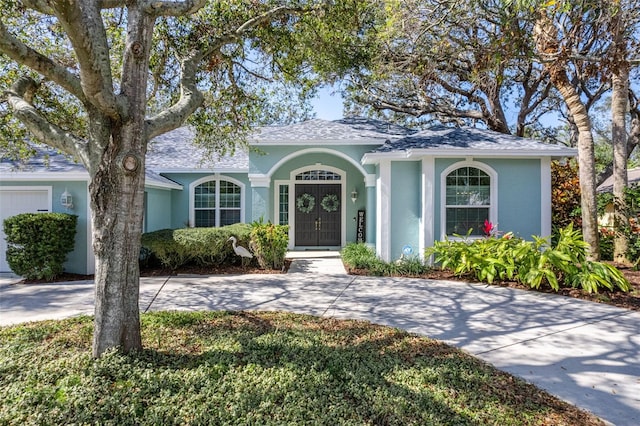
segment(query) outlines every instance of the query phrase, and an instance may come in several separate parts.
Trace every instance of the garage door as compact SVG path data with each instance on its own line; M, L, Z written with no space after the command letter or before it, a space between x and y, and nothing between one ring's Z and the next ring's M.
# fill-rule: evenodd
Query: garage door
M0 272L11 272L6 260L6 254L7 244L5 238L3 223L6 218L22 213L26 213L47 212L51 211L51 188L44 187L32 188L33 187L9 188L0 188Z

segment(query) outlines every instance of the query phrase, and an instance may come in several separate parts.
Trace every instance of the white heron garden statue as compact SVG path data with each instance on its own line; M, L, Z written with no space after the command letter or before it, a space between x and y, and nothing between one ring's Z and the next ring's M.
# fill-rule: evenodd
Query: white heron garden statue
M245 258L249 259L253 258L253 254L248 250L242 246L238 246L236 237L232 236L228 239L228 241L232 241L232 244L235 254L241 257L241 263L243 267L244 265L244 260Z

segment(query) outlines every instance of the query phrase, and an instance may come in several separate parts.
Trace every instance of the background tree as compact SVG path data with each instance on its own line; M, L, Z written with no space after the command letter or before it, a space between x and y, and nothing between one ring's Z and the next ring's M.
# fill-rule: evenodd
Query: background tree
M372 7L378 6L377 25L365 33L366 47L376 53L361 58L366 62L356 63L346 72L345 95L350 111L360 114L382 115L396 120L411 117L422 123L436 122L460 125L481 125L496 131L524 136L527 130L542 133L544 128L538 123L541 116L558 108L559 100L555 94L544 67L530 60L533 49L529 35L532 29L532 24L506 9L498 2L461 2L446 0L413 0L409 1L372 1Z
M291 109L285 99L303 102L314 89L300 52L308 52L310 48L300 48L296 43L310 39L308 33L324 34L329 30L323 22L331 22L334 28L348 20L353 2L338 2L333 8L307 1L219 1L107 0L81 1L3 0L0 27L0 78L6 101L2 109L3 133L14 156L29 151L23 140L25 129L31 137L72 156L85 165L90 177L89 187L94 251L96 258L95 282L96 290L93 353L95 357L116 346L127 352L141 347L138 300L139 286L138 260L142 220L146 151L150 139L183 125L187 120L199 129L199 143L216 141L211 150L225 149L255 126L278 118ZM335 32L348 38L350 33Z

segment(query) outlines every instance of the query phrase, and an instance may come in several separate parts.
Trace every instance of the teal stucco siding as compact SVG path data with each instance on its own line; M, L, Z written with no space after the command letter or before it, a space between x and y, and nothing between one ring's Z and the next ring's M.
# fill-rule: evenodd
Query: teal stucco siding
M392 190L390 194L391 200L391 219L390 234L391 240L390 251L391 259L398 259L402 254L404 246L410 247L413 251L412 255L419 255L419 236L422 198L421 193L421 161L397 161L391 163L391 174Z
M497 174L498 185L497 226L500 233L512 232L517 236L530 240L532 235L540 235L542 231L541 223L542 219L541 208L541 161L537 159L475 159L476 162L485 164L493 169ZM441 220L443 188L441 182L443 171L450 166L464 159L442 159L436 159L435 166L435 184L434 233L437 240L442 235Z
M358 210L366 210L366 218L372 218L375 214L375 210L369 212L368 193L365 187L365 178L362 172L352 161L334 154L323 152L314 152L290 158L280 165L271 176L272 182L278 182L278 184L271 184L268 190L268 202L264 201L263 188L254 188L254 217L260 217L259 211L264 213L264 217L274 221L276 193L279 189L278 185L287 182L294 186L296 181L292 179L292 172L303 168L312 169L316 168L322 170L328 168L334 168L344 172L344 179L340 182L344 189L344 198L341 205L345 208L345 243L355 242L357 237L356 220ZM358 196L354 203L351 199L351 193L355 190ZM290 210L291 214L295 214L295 208ZM290 194L295 193L291 187ZM367 234L372 230L367 229Z
M150 232L162 229L172 228L172 202L174 194L182 191L153 188L145 188L145 208L144 227L143 232Z
M89 269L92 265L88 258L91 249L90 244L90 219L87 181L75 180L77 181L8 181L0 182L0 186L7 187L52 187L52 212L73 214L78 216L74 244L74 250L67 255L67 260L64 265L64 270L71 273L84 274L94 273ZM61 197L66 189L73 198L73 209L68 210L60 204Z
M219 174L203 173L163 173L162 175L183 186L183 190L171 190L171 221L169 227L174 229L187 227L192 225L190 222L190 213L189 209L190 193L189 188L192 183L203 178L219 178L223 180L227 177L244 185L243 198L243 203L245 216L245 222L250 222L252 217L252 196L251 185L246 173Z
M542 232L541 225L541 173L540 160L536 159L520 160L498 159L486 160L486 163L498 171L499 177L498 200L498 230L503 233L512 232L517 236L527 239L531 239L532 235L540 236Z

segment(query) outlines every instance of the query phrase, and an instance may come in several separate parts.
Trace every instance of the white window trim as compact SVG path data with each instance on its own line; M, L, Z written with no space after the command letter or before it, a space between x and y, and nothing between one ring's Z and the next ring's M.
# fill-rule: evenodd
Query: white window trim
M446 177L454 170L465 167L472 167L481 170L489 175L490 181L490 191L489 220L494 226L498 226L498 175L496 171L485 163L469 160L465 160L453 164L445 169L440 176L440 240L447 238L450 240L456 239L455 237L446 235ZM474 236L470 236L469 239L477 239L482 237Z
M280 224L280 186L287 186L288 190L289 202L291 197L291 182L288 180L275 180L274 183L274 205L273 203L274 209L274 224ZM291 221L290 215L287 223L290 225ZM289 215L292 213L289 211Z
M217 174L206 176L190 183L189 188L189 227L195 227L195 188L201 184L208 182L215 181L216 183L216 205L215 209L216 213L216 223L220 224L220 205L219 201L220 193L220 181L226 181L234 184L240 187L240 223L245 223L245 184L238 180L230 177Z

